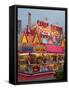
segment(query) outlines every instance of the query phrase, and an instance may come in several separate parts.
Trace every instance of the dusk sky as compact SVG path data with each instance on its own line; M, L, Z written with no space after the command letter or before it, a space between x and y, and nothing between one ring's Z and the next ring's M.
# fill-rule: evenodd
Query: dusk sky
M47 18L47 22L50 24L55 24L60 26L63 27L64 32L65 30L65 11L55 10L48 10L44 9L46 10L40 9L34 9L22 8L18 8L18 20L22 20L22 28L26 28L26 26L28 23L28 12L32 13L31 14L31 24L36 23L38 19L39 20L46 21Z

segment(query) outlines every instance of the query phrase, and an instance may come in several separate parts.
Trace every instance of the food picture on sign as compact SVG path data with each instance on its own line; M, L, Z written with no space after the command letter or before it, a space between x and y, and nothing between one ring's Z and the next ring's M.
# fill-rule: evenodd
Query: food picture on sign
M64 23L65 16L64 11L48 10L29 9L23 8L18 8L18 82L26 81L45 80L56 80L63 79L64 64L65 50L65 21ZM57 26L56 22L60 23ZM46 18L48 19L45 19Z

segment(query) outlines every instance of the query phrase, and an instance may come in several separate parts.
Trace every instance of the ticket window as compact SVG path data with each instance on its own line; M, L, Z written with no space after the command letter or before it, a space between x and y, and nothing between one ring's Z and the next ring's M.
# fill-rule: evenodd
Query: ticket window
M53 58L53 62L56 63L57 63L57 56L56 55L52 56Z
M64 60L64 55L59 55L58 58L58 63L62 62L63 64Z
M28 62L24 60L25 61L20 61L19 64L21 65L28 64Z
M46 63L49 63L47 64L51 63L51 59L50 55L47 55L46 58Z

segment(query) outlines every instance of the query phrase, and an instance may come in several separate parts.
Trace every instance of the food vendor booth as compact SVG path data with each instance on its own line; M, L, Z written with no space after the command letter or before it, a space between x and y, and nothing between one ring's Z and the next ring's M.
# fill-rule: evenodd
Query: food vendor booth
M60 65L61 60L62 61L64 57L64 47L60 46L48 45L44 44L46 45L39 45L33 44L33 51L29 52L25 51L27 52L20 52L19 50L18 54L19 52L18 56L19 54L19 61L18 59L19 65L19 75L18 73L19 77L18 75L19 78L17 79L22 80L31 80L34 79L32 80L43 78L41 79L46 78L48 79L49 76L49 78L53 78L54 80L55 76L54 78L55 74L55 71L59 70L59 67L65 63L63 61ZM30 47L26 47L28 48ZM29 50L31 49L27 49Z

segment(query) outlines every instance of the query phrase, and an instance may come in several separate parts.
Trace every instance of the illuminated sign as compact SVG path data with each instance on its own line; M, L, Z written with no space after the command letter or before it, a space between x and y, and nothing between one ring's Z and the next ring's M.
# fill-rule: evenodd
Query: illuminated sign
M33 52L33 47L29 47L25 46L23 48L22 46L22 51L25 52Z
M44 52L45 51L46 53L47 49L47 48L43 46L36 46L35 48L34 46L34 51L40 52Z

